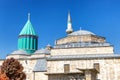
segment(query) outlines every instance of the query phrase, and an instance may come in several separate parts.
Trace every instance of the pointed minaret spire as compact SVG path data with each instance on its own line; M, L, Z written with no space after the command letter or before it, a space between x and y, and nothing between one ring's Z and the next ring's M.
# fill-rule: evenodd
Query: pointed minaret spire
M72 23L70 15L70 11L68 11L68 18L67 29L66 30L67 34L69 34L73 32L72 25Z
M28 13L28 20L30 20L30 13Z
M68 11L68 23L71 23L70 11Z

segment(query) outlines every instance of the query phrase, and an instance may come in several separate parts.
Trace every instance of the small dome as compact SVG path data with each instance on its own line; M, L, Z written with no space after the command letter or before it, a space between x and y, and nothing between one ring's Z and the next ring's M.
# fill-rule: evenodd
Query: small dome
M95 35L95 34L89 31L85 30L79 30L74 32L68 35L72 36L83 35Z
M46 49L42 49L44 48L41 49L36 51L35 54L50 54L50 51Z
M15 51L14 51L10 54L16 54L27 55L26 51L22 50L17 50Z

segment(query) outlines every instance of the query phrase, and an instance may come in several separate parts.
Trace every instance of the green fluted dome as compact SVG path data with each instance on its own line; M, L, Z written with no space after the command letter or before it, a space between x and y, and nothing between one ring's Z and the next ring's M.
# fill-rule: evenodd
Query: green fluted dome
M22 30L19 35L36 35L36 34L30 21L29 19L24 26Z
M38 36L36 34L30 21L30 15L28 15L28 20L20 33L18 39L18 48L19 50L23 50L27 52L27 54L35 54L33 53L37 50L38 46Z

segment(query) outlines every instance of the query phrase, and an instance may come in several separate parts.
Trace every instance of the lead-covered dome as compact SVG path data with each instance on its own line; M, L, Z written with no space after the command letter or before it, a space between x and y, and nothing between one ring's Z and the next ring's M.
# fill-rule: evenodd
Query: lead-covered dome
M44 49L43 48L38 50L34 53L37 54L50 54L50 50Z
M84 35L95 35L95 34L89 31L85 30L79 30L74 32L70 34L67 35L71 36Z
M22 50L17 50L15 51L14 51L10 54L15 55L27 55L26 51Z

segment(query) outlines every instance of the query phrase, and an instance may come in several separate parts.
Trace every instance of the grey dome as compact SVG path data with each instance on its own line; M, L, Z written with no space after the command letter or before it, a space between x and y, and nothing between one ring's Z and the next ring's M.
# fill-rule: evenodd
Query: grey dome
M10 54L16 54L27 55L26 51L22 50L17 50L15 51L14 51Z
M50 51L46 49L42 49L44 48L38 50L34 53L37 54L50 54Z
M89 31L85 30L79 30L74 32L68 35L72 36L83 35L95 35L95 34Z

